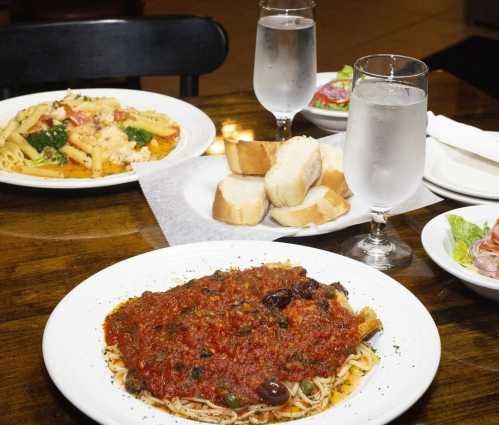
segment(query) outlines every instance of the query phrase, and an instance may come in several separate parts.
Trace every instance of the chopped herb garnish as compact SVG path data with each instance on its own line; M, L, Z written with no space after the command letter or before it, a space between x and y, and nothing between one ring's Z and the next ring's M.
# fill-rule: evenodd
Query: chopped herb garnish
M131 141L135 141L138 146L140 147L144 146L150 142L153 138L153 134L146 130L139 128L129 126L122 129L127 135L128 139Z

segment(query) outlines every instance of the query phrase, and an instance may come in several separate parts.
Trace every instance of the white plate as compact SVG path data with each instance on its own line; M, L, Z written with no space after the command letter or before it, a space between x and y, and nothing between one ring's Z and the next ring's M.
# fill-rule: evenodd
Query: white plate
M428 136L426 147L426 159L424 175L425 179L445 189L465 195L481 198L486 198L495 200L499 200L499 164L485 159L477 155L449 146Z
M345 131L348 117L348 112L328 110L309 106L308 106L301 111L305 118L325 131L332 132ZM325 72L317 74L317 85L316 90L326 83L337 78L337 72Z
M102 324L107 314L119 303L146 290L156 291L165 290L183 281L212 273L216 270L231 267L245 268L263 263L289 260L305 267L313 278L323 282L341 281L350 292L350 302L356 310L366 305L373 307L383 323L384 331L373 338L372 343L381 359L381 363L369 373L355 392L344 401L323 413L298 421L302 424L315 425L329 423L348 425L369 424L374 425L385 424L409 408L426 390L434 378L440 359L440 340L436 326L427 310L410 291L388 276L357 261L318 249L283 243L253 241L217 241L178 246L150 252L115 264L92 276L67 294L51 314L46 326L43 339L43 357L50 376L61 392L75 405L94 420L107 425L166 425L199 423L169 415L130 396L121 388L113 383L103 357L103 335Z
M489 199L472 197L472 196L460 194L443 188L428 181L424 179L423 182L427 188L433 192L446 198L455 200L466 204L479 205L499 205L499 201L496 201Z
M486 222L493 225L499 216L499 208L496 206L480 205L455 209L439 215L428 222L423 229L421 237L422 243L424 248L427 253L438 265L451 274L462 280L464 284L482 296L499 301L499 280L478 274L460 265L452 258L451 253L454 242L447 219L447 214L453 214L458 215L471 222L481 225Z
M216 133L214 124L206 114L197 108L181 100L156 93L136 90L118 89L82 89L75 91L88 96L107 96L116 98L123 106L135 108L141 110L154 110L168 115L180 125L181 131L179 142L177 146L168 156L161 160L173 165L183 160L201 155L213 141ZM39 177L10 172L0 171L0 182L21 186L60 189L91 188L116 185L136 181L137 177L133 171L96 178L63 179ZM46 101L60 100L66 95L66 91L52 91L11 98L0 102L0 126L5 123L14 116L21 109Z

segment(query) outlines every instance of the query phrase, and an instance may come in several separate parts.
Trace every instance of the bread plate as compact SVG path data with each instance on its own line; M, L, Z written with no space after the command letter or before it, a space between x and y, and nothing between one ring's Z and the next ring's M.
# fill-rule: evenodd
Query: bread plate
M178 99L160 94L145 91L122 89L104 89L86 89L76 90L79 94L94 97L115 97L123 106L132 107L141 110L152 110L166 114L179 124L181 128L180 137L176 147L171 153L160 161L165 164L175 164L181 161L201 155L213 141L216 132L214 124L206 114L192 105ZM137 175L132 171L95 178L52 178L40 177L12 172L0 171L0 182L20 186L56 189L79 189L112 186L130 182L137 181ZM11 98L0 102L0 125L4 124L20 110L39 103L61 99L65 96L66 91L50 91Z
M425 250L432 260L449 273L461 280L466 286L480 295L499 302L499 280L479 274L462 266L453 259L451 255L451 251L454 243L447 217L448 214L454 214L462 217L466 220L480 225L486 222L492 225L499 216L497 206L489 205L479 205L455 209L439 215L427 223L423 229L421 236L422 244Z
M345 131L347 124L348 112L329 110L308 106L301 111L301 112L305 118L323 130L330 133ZM323 72L317 74L317 89L328 82L337 78L337 72Z

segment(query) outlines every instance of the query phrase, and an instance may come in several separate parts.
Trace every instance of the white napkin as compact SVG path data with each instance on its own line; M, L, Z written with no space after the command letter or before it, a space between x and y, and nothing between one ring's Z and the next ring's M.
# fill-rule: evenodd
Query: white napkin
M445 144L467 151L496 162L499 162L499 137L495 134L487 132L472 126L457 122L442 115L435 115L430 111L428 111L428 118L427 133L432 137Z
M234 239L255 240L273 240L286 236L300 236L335 231L370 220L369 209L362 201L354 196L350 198L351 208L349 213L331 222L318 226L311 226L307 228L293 228L280 226L267 216L262 223L255 226L243 226L229 225L213 219L211 215L211 207L217 183L230 172L224 156L217 157L198 157L170 167L164 166L161 161L134 164L134 169L138 176L142 190L162 230L171 246L179 244L201 241ZM403 213L442 201L422 185L418 191L408 200L394 210L393 214ZM343 142L344 132L321 139L321 141L334 144Z

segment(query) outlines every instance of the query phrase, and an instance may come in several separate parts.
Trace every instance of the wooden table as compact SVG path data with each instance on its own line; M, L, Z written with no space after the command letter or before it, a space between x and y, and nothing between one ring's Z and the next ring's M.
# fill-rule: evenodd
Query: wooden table
M131 256L168 245L137 183L108 189L75 191L48 191L0 185L0 424L24 425L89 424L94 423L71 405L53 385L44 367L41 349L42 334L49 314L66 293L86 278L105 267ZM415 258L409 267L388 273L414 293L427 307L438 326L442 342L442 359L435 381L419 401L402 416L395 420L393 424L499 424L499 304L480 298L431 261L422 248L420 234L423 227L431 218L443 212L461 206L456 202L447 201L391 219L388 230L408 243L414 250ZM499 102L445 72L433 72L430 81L430 109L489 130L499 130ZM224 123L234 122L244 129L253 129L258 137L270 137L274 126L273 118L262 109L252 95L245 93L192 99L193 103L208 113L219 129ZM340 242L349 236L365 230L365 225L330 234L285 241L337 252ZM324 135L321 131L298 117L294 128L295 134Z

